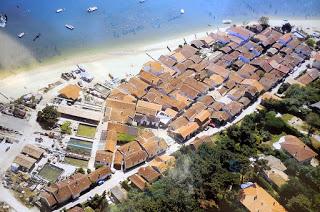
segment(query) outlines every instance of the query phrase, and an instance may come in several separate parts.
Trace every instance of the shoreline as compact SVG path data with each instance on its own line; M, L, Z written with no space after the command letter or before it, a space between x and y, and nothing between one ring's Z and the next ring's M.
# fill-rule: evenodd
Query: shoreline
M52 58L40 65L29 69L10 71L10 75L3 77L3 74L0 74L0 92L11 98L17 98L26 93L35 92L51 83L55 82L60 79L61 73L70 71L76 68L77 64L86 69L93 75L95 79L94 81L105 80L109 73L116 77L122 78L126 76L126 74L137 74L140 70L143 64L151 60L151 58L146 55L146 52L156 59L161 55L169 52L166 46L169 46L173 51L179 44L183 44L183 38L185 38L188 43L195 38L195 34L199 38L205 36L207 32L213 32L219 30L223 31L231 25L222 25L222 27L217 25L204 28L201 32L186 32L175 35L160 41L154 41L148 40L143 43L133 43L121 46L114 49L106 50L103 48L88 50L67 58ZM300 27L313 29L315 26L319 31L320 25L320 19L289 19L289 22L294 25ZM278 17L276 18L270 18L270 26L279 25L285 22ZM250 24L257 22L255 21L251 21ZM235 22L232 24L241 24ZM0 101L3 99L0 95Z

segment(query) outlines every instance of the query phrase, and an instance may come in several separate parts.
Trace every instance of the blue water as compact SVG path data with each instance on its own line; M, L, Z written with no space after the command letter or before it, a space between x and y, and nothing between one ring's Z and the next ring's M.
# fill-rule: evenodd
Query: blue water
M28 48L39 61L45 58L60 55L68 51L100 47L113 47L124 43L163 39L174 35L203 29L209 24L214 25L221 24L222 19L231 19L236 22L246 21L256 19L262 15L275 16L286 18L295 17L314 18L319 16L320 8L320 0L147 0L142 4L137 0L22 0L0 0L0 13L5 13L8 17L7 27L1 30L15 38L22 44ZM89 6L98 6L98 11L90 14L85 11ZM17 39L17 34L24 31L27 35L21 39ZM76 28L72 31L68 30L63 25L70 24ZM35 42L31 41L37 33L41 33L41 37ZM59 8L66 8L65 12L58 14L54 12ZM185 10L185 15L180 14L181 7Z

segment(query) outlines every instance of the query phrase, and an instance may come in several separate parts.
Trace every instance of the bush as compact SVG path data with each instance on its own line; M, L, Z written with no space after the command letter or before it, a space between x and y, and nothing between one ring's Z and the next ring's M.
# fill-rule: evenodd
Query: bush
M71 130L72 130L70 126L71 124L71 122L69 121L65 121L61 126L60 128L61 132L61 133L65 134L69 134L70 135L71 134Z
M43 110L38 112L37 119L37 121L43 129L49 130L54 128L56 125L56 124L58 121L59 114L57 110L52 106L46 106Z

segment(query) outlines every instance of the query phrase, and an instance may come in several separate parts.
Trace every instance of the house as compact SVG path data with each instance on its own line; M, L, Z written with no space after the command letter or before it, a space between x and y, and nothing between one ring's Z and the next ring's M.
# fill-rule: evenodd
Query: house
M59 91L59 94L60 96L69 100L76 101L80 97L80 93L81 89L78 85L75 85L69 84Z
M311 104L309 107L316 112L320 113L320 102L316 102L318 103Z
M316 69L320 70L320 52L318 52L311 58L313 58L312 67L314 68L318 68Z
M91 124L96 125L98 125L102 117L102 113L100 112L82 108L74 106L68 106L60 105L57 107L57 111L61 114L61 116L65 118L74 120Z
M320 74L320 71L318 69L312 68L314 69L310 69L306 71L306 73L301 76L296 80L304 85L307 85L319 78Z
M144 115L136 113L133 119L134 123L135 121L138 126L144 126L150 128L158 128L160 124L160 118L154 115Z
M13 163L17 164L22 171L29 172L34 166L37 160L28 156L27 156L23 154L18 154L15 158L13 162Z
M225 105L223 109L226 112L232 117L234 117L241 113L242 109L243 109L243 105L241 103L234 101L230 102L230 103Z
M284 142L283 142L280 144L282 149L284 150L299 162L301 162L302 163L312 161L310 160L318 155L318 154L305 144L298 138L292 135L288 135L284 137Z
M175 164L175 160L174 156L164 155L160 155L162 156L158 156L148 163L154 169L161 174L162 174Z
M67 212L85 212L85 210L79 206L74 206L76 207L73 207L67 210Z
M237 37L244 41L247 41L248 40L256 34L242 27L238 26L233 26L235 27L232 27L228 29L227 30L228 35L236 36Z
M116 146L117 142L118 134L117 132L112 130L109 130L105 133L107 133L106 137L106 141L104 146L104 150L108 152L114 153L116 150Z
M108 98L106 102L106 107L108 110L108 112L106 112L106 119L112 121L122 123L128 123L134 116L136 108L136 104L132 102L128 102L126 101Z
M143 71L152 73L153 74L157 76L158 76L164 73L164 69L161 64L160 62L156 61L150 61L146 63L145 63L142 68Z
M114 168L118 170L121 170L123 162L123 156L121 152L120 151L116 151L115 153L114 162Z
M168 146L165 140L159 138L153 137L149 139L145 142L139 142L143 149L148 155L149 160L150 159L165 152L168 147Z
M215 125L219 126L223 125L228 122L231 118L231 117L228 112L222 111L214 111L211 116L212 121Z
M209 123L211 115L211 112L208 110L202 110L201 112L195 115L194 120L199 126L203 127L207 124Z
M256 183L245 188L240 191L240 202L242 203L244 207L246 207L248 211L271 212L271 211L284 212L287 210L281 205L266 191Z
M66 181L71 192L72 198L73 199L75 199L79 197L81 193L89 189L91 185L91 181L89 179L87 175L79 173L77 173L69 177Z
M45 199L45 202L49 203L53 203L52 196L53 196L56 201L57 204L61 205L65 203L72 198L72 193L71 191L68 183L67 180L66 180L50 185L50 186L45 188L45 192L41 194L43 194L42 199Z
M141 70L138 76L139 76L140 79L152 86L156 86L160 85L161 81L161 79L157 76L149 72L142 70Z
M260 84L258 80L254 79L246 79L242 81L241 84L245 85L249 85L257 89L258 92L261 93L264 91L264 87L261 83Z
M148 156L148 154L143 150L137 150L137 151L130 153L124 157L124 170L127 170L140 164L145 162L147 160Z
M120 187L120 185L118 185L114 186L114 187L110 189L110 193L112 197L116 202L121 203L125 201L126 199L127 201L128 195L127 191Z
M141 100L138 100L136 106L136 113L144 114L147 115L151 115L155 116L158 112L162 110L162 105L145 101Z
M104 167L101 167L93 171L89 174L88 175L89 180L93 183L97 183L102 180L104 180L110 177L112 174L111 168L106 166L102 166Z
M151 184L157 180L161 177L161 174L159 173L150 166L145 166L147 167L142 167L138 170L137 174L144 178L147 182Z
M264 170L264 175L266 179L275 185L279 187L280 187L286 183L289 179L288 175L284 172L287 168L285 166L281 161L281 160L271 155L264 157L261 158L267 161L267 166L271 169L267 170Z
M190 138L198 131L199 127L199 125L195 122L188 122L186 125L182 126L174 131L172 133L173 137L180 142L184 142L186 140Z
M208 136L205 136L201 137L197 137L194 139L195 140L191 142L190 147L191 147L193 151L197 151L202 144L208 143L212 142L211 138Z
M41 207L44 211L49 211L56 206L57 202L57 201L54 196L50 193L46 191L41 191L39 197L40 197Z
M28 144L24 146L22 150L22 153L35 159L38 160L42 157L45 151L45 150L42 149L33 145L29 144Z
M216 74L222 77L226 80L229 76L230 71L229 71L223 67L215 64L214 63L210 63L206 69L213 73L214 74Z
M137 174L133 174L133 175L129 177L130 182L136 187L140 190L143 191L149 186L151 185L143 178L139 175Z
M111 152L108 152L103 150L99 150L96 152L95 161L95 166L100 165L104 165L110 167L111 167L111 165L113 161L113 155L115 155Z

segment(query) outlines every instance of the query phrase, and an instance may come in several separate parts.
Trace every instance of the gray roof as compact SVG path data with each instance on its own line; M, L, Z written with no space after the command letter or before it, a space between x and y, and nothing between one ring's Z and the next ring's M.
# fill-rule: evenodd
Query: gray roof
M120 202L122 202L127 199L127 191L123 189L118 185L110 189L110 191L115 198Z
M276 169L281 171L285 171L287 169L285 165L281 162L281 160L271 155L267 156L263 158L268 161L267 165L272 169Z
M320 102L316 102L318 103L315 103L311 105L310 106L314 108L320 109Z

